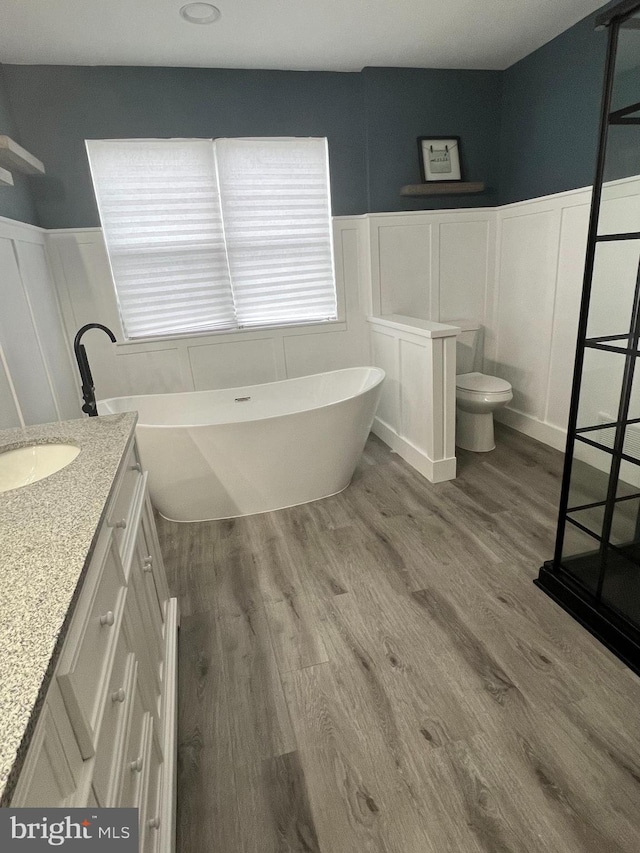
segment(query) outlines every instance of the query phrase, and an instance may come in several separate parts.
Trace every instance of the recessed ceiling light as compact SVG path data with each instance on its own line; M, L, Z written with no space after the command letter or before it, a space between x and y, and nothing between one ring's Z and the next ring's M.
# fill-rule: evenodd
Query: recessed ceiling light
M184 5L180 10L180 14L186 21L196 24L209 24L218 20L221 16L220 10L215 6L211 4L203 2L194 2Z

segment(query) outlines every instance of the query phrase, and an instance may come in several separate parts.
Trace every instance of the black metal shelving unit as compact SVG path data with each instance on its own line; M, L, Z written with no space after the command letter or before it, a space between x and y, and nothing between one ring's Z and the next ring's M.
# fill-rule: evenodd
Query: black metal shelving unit
M554 557L541 568L537 584L640 675L640 367L640 161L640 0L624 0L597 19L597 28L608 30L608 45L600 127L599 145L592 200L558 526ZM637 178L637 186L629 190L629 179Z

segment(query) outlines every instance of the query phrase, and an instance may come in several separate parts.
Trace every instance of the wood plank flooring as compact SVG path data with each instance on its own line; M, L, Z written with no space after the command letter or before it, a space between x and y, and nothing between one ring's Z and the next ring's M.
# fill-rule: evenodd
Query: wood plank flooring
M507 428L499 428L497 450L487 454L460 453L458 480L434 486L371 437L351 487L341 494L317 503L263 515L206 524L176 524L157 519L170 582L181 604L179 722L178 853L638 853L640 849L640 680L531 583L543 561L552 557L562 455Z

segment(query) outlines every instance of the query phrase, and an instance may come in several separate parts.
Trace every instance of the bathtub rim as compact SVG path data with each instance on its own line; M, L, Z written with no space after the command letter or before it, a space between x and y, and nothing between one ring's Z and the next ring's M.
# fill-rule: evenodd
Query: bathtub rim
M386 373L382 368L372 365L362 365L294 377L249 385L226 388L197 391L164 392L160 394L148 394L128 395L143 399L161 396L176 397L187 394L192 395L202 395L217 392L240 391L255 387L266 387L291 382L297 380L325 376L357 370L368 370L379 374L377 380L358 392L331 402L300 409L294 411L252 418L245 421L236 421L230 420L218 423L178 424L154 424L146 423L138 417L136 428L157 429L194 429L226 426L236 424L262 422L329 408L352 400L379 386L386 377ZM128 399L124 394L118 397L104 398L97 401L98 406L102 403L107 404L114 400ZM121 411L105 413L107 415L122 414Z

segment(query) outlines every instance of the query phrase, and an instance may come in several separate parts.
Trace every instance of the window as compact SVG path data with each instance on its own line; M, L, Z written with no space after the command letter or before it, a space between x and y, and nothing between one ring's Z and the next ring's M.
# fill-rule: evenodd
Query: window
M326 139L286 138L203 140L109 140L87 141L91 172L126 339L141 339L155 336L329 321L337 318Z

